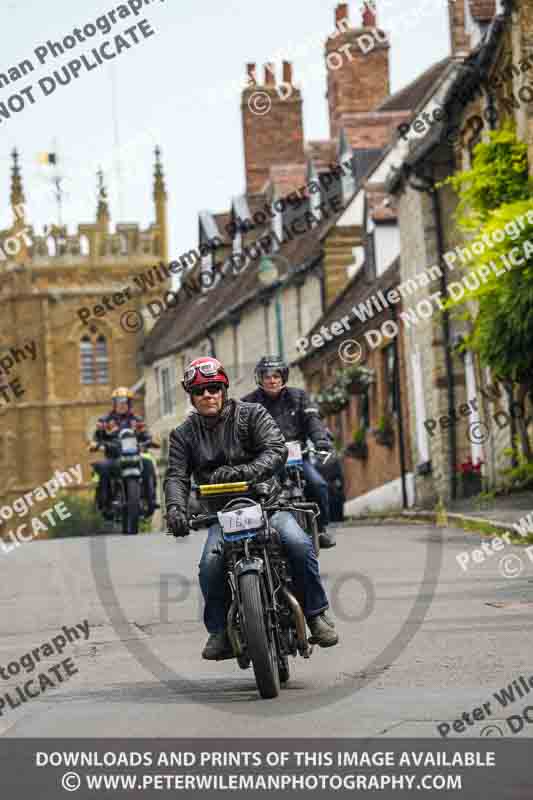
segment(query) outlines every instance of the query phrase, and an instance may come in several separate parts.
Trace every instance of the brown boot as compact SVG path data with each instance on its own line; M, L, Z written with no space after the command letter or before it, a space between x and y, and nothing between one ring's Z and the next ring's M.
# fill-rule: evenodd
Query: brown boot
M339 640L338 634L336 633L334 623L330 617L324 611L319 615L307 620L307 623L312 635L309 640L311 644L317 644L321 647L330 647L336 645Z

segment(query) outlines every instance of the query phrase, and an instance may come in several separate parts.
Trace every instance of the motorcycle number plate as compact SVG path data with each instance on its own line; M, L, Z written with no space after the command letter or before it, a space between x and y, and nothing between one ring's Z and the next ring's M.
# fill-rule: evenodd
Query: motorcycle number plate
M300 442L296 441L286 442L286 446L288 450L288 457L286 465L297 464L301 464L303 459L302 458L302 450Z
M263 527L264 523L263 518L262 511L260 506L251 506L249 507L223 512L217 514L221 527L225 533L232 533L247 530L255 530Z
M121 448L123 453L127 454L134 453L138 453L138 444L136 438L133 436L128 436L121 439Z

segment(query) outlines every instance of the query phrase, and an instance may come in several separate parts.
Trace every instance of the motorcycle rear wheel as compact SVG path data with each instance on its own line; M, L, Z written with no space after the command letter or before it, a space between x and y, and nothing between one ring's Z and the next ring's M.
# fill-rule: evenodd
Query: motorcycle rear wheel
M128 535L137 535L139 526L140 508L141 499L140 492L140 481L136 478L133 478L124 480L125 491L126 495L125 502L122 513L122 533Z
M246 573L240 577L240 591L243 610L244 624L248 648L248 654L251 658L257 685L260 695L263 699L272 699L278 696L280 691L280 678L276 648L274 637L269 640L265 619L265 612L261 595L260 576L255 573Z

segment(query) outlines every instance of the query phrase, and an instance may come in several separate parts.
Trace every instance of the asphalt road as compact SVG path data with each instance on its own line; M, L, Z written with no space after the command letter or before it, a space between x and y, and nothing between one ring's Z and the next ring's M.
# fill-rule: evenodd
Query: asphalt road
M67 643L61 655L54 653L31 672L21 667L18 675L0 681L0 691L17 695L14 688L68 657L79 671L60 682L54 673L47 673L56 685L14 709L6 701L0 717L0 735L21 737L194 736L438 737L437 725L457 718L490 700L491 717L467 726L457 737L478 736L489 723L511 736L506 718L533 702L533 690L505 709L491 695L523 675L526 682L533 672L529 634L533 629L533 565L519 548L509 547L462 572L455 555L474 548L480 537L455 530L392 523L388 525L342 527L337 530L338 547L321 553L321 565L342 642L333 649L315 650L310 660L291 660L292 679L277 701L259 700L251 670L241 671L234 661L206 662L199 656L206 637L201 618L202 606L195 575L205 532L180 541L157 533L135 537L110 536L27 543L3 558L0 592L0 664L3 668L60 634L62 627L90 621L90 639ZM515 578L505 578L498 569L502 555L520 554L524 571ZM519 735L529 736L533 726L527 723Z

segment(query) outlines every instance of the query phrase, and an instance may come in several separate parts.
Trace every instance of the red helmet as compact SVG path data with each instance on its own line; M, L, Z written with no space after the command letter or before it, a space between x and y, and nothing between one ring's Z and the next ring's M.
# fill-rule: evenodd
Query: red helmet
M182 385L185 391L189 393L193 387L213 383L222 383L227 389L229 386L229 379L226 372L221 364L216 358L210 357L201 357L193 360L185 370Z

